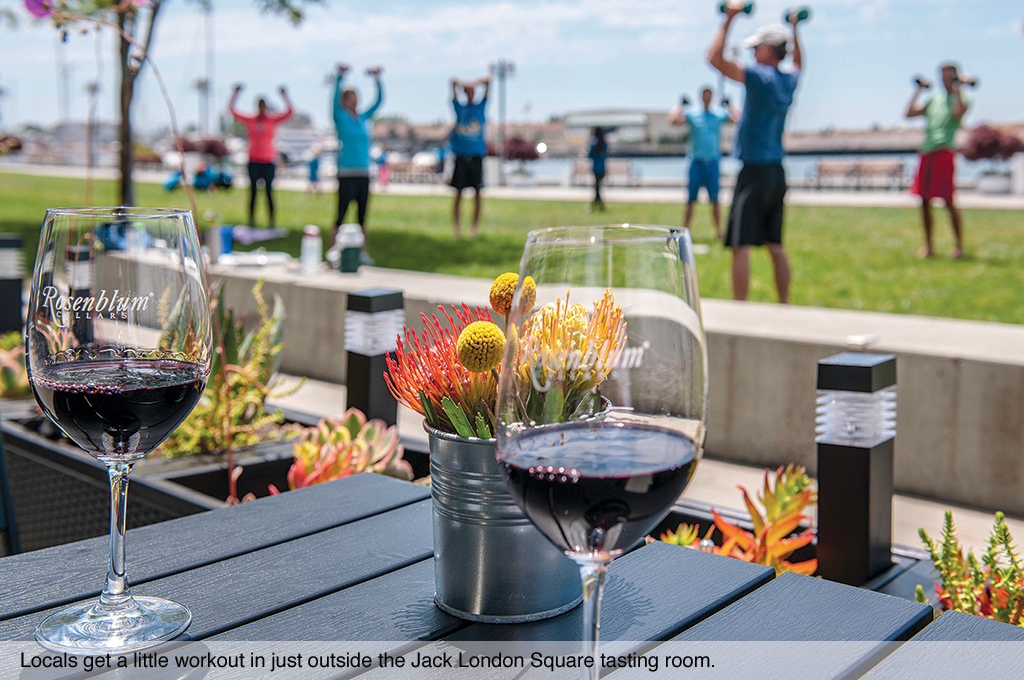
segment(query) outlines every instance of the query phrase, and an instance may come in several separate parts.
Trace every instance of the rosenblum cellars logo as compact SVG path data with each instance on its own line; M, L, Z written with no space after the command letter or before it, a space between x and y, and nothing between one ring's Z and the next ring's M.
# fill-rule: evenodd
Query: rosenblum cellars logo
M76 320L108 319L113 320L128 320L130 312L146 310L153 292L146 296L127 295L115 288L109 295L106 289L99 291L99 295L62 295L55 286L46 286L42 292L41 306L50 310L52 317L59 327L66 327Z

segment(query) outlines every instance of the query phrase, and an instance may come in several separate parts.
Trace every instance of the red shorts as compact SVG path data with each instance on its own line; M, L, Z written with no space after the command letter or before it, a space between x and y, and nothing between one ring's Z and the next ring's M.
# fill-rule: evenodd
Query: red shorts
M912 194L920 196L926 199L941 198L948 202L952 202L954 189L954 164L955 152L947 148L940 148L920 156L919 168L910 190Z

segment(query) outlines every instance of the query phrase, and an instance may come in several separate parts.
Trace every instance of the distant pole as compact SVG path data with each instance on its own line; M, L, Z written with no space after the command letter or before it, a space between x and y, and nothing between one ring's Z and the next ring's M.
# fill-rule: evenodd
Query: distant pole
M197 127L201 133L205 133L209 128L209 110L210 84L208 78L202 78L195 81L194 87L198 93L199 105L199 119Z
M213 26L213 7L211 2L205 10L205 67L205 76L195 81L192 85L198 94L199 104L199 117L197 128L202 134L212 130L210 119L211 106L210 102L214 95L213 79L214 67L214 58L213 43L214 39Z
M58 34L55 44L55 51L58 74L58 93L60 105L59 115L61 122L68 122L70 114L70 68L67 62L64 44Z
M205 97L206 101L205 110L203 114L204 122L203 131L212 131L209 102L211 98L215 100L214 76L214 28L213 5L211 1L207 7L205 19L206 39L206 56Z
M490 72L498 78L499 96L499 153L500 163L499 182L502 186L506 183L505 172L505 162L506 158L505 147L506 123L506 78L514 74L514 63L505 59L501 59L490 66Z

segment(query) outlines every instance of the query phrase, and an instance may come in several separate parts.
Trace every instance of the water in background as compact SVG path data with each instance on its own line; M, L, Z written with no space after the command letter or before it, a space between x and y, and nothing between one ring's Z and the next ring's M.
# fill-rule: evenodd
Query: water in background
M854 160L862 158L866 160L902 160L909 182L917 168L917 154L908 154L854 156L814 155L787 156L783 162L789 181L793 183L802 183L812 178L820 159L837 160L847 159ZM676 180L680 182L686 177L689 166L689 159L682 157L630 157L630 162L643 180ZM527 168L536 179L540 180L568 182L575 159L565 158L543 158L527 164ZM976 181L985 171L994 167L991 161L972 162L959 155L956 160L956 176L958 181ZM734 176L738 173L742 164L736 158L722 157L721 170L723 175Z

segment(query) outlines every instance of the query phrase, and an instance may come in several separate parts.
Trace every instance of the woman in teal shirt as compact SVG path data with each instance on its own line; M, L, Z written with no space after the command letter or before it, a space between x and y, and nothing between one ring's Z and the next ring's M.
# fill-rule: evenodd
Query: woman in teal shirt
M338 210L334 228L331 233L330 242L334 242L338 226L343 223L349 205L354 199L357 204L357 217L364 234L364 244L366 235L366 216L369 194L369 177L371 136L370 121L382 103L381 67L367 69L366 73L374 78L377 92L376 101L362 113L357 113L358 95L355 89L343 88L343 80L350 67L338 64L335 87L332 102L332 112L339 142L337 162L338 180ZM367 264L372 264L364 246L363 261Z

